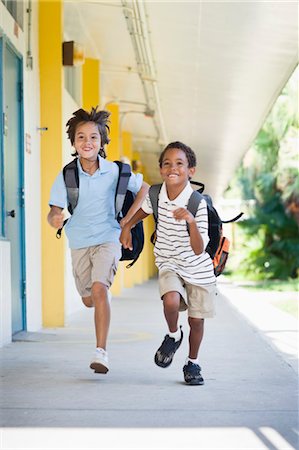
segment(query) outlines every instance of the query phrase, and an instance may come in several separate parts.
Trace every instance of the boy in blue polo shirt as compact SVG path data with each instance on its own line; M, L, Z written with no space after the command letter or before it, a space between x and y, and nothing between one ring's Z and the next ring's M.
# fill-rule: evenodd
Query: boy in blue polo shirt
M118 166L113 162L106 160L104 145L109 143L109 111L97 111L97 107L91 109L90 113L82 109L73 113L73 117L67 122L67 134L75 151L72 156L78 156L79 188L79 197L77 206L66 224L65 229L71 251L73 273L77 289L85 306L95 308L94 316L95 320L96 351L89 367L97 373L107 373L109 369L108 356L106 349L110 320L110 306L108 298L108 290L113 281L121 254L121 247L119 242L120 226L115 217L115 195L119 171ZM64 219L63 211L67 206L67 193L62 171L60 172L53 184L50 195L48 221L51 226L57 229L62 228ZM125 224L139 208L148 190L148 185L144 183L142 175L132 173L128 185L128 189L137 194L135 200L126 217L122 219L121 225Z

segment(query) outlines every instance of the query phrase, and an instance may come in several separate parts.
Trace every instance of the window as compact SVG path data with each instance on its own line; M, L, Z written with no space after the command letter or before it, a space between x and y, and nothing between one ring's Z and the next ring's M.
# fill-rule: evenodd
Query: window
M64 66L64 84L66 89L72 97L76 102L79 106L81 103L81 86L82 74L81 67L71 66Z
M24 5L24 1L22 0L2 0L2 2L20 27L22 30L23 28L23 21Z

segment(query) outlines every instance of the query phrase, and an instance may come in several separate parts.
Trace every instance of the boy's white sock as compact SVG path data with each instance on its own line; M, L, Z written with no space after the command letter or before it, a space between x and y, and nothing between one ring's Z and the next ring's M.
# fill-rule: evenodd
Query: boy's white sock
M186 359L186 365L187 365L189 361L193 363L194 364L199 364L198 358L194 359L192 359L188 357Z
M175 339L175 342L179 341L181 337L181 330L179 327L176 332L170 332L168 333L170 337Z
M101 353L102 354L107 355L107 351L102 348L98 347L97 346L96 351L97 353Z

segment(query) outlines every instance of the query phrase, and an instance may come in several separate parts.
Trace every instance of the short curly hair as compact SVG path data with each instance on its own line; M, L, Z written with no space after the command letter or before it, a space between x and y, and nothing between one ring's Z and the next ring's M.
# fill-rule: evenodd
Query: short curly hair
M177 141L176 141L167 145L163 151L160 155L159 160L159 165L161 169L163 161L163 160L167 151L167 150L174 149L178 149L182 150L185 154L188 161L188 167L191 168L196 167L196 156L193 150L189 147L181 142Z
M98 110L98 106L92 107L90 112L87 111L81 108L73 113L73 117L70 118L66 124L68 137L73 145L75 140L75 135L77 127L80 124L89 122L93 122L97 125L101 138L101 147L99 151L100 156L106 158L106 154L104 149L104 145L110 142L108 135L110 131L109 122L110 112L103 110ZM76 157L77 153L76 151L72 155Z

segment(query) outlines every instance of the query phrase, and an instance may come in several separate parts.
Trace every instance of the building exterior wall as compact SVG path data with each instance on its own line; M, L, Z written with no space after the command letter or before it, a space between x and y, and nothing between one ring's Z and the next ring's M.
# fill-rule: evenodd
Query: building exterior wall
M5 7L0 1L0 36L4 37L14 48L23 61L23 86L24 158L26 281L26 315L27 331L34 332L39 330L44 326L63 326L69 316L83 307L73 280L70 255L66 238L59 241L55 238L55 230L49 227L46 219L50 189L55 177L65 164L71 160L72 148L67 138L65 124L75 110L83 106L101 104L100 91L100 61L87 59L86 66L82 66L82 91L77 98L82 98L82 105L78 104L64 88L63 69L61 57L61 47L63 40L63 2L27 1L24 6L24 25L22 31ZM10 253L10 242L0 237L0 347L11 342L11 286L14 281L9 267ZM154 273L151 244L146 240L147 249L134 267L130 269L125 269L125 263L121 263L112 291L112 295L120 295L123 289L145 280ZM123 137L119 127L119 104L108 105L111 112L111 143L108 147L108 159L120 159L123 155L132 161L133 150L131 134L125 132ZM145 225L147 239L149 232L154 226L150 222ZM51 41L47 40L47 35L51 26ZM150 269L144 268L150 263ZM90 90L91 83L95 88Z
M39 76L38 45L36 38L38 27L37 11L38 12L37 4L33 1L32 8L32 27L31 34L33 65L32 71L26 67L28 16L25 12L24 28L23 32L16 24L14 20L1 1L0 3L0 35L12 45L23 61L24 125L24 173L25 195L25 232L26 260L26 319L28 331L35 331L40 329L42 325L41 316L41 237L40 232L41 222L40 199L40 133L37 129L40 125L39 112ZM11 314L9 313L11 304L10 285L13 281L9 269L10 243L4 240L0 241L0 257L5 264L1 265L0 284L0 304L5 304L5 308L0 311L1 315L0 346L11 340L11 332L8 340L8 330L11 330Z

